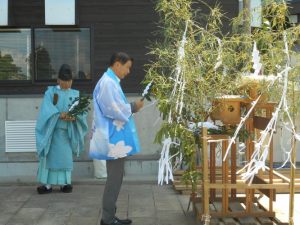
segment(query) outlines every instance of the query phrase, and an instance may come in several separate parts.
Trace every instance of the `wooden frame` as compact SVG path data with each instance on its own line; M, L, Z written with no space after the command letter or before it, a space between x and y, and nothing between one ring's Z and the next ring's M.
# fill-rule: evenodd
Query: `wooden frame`
M216 167L216 142L222 142L222 157L223 159L228 145L229 137L225 135L207 135L207 128L203 128L201 137L202 143L202 162L210 162L208 163L203 163L199 169L202 173L202 184L201 197L195 197L195 193L192 193L191 198L198 219L204 219L204 224L220 224L216 218L221 218L229 224L233 223L232 217L244 224L256 224L256 222L246 220L255 217L260 221L264 221L263 224L273 224L270 218L282 225L285 224L294 225L294 193L296 189L300 191L300 183L295 183L295 168L291 165L290 172L291 179L278 172L273 170L273 144L271 143L268 157L269 167L266 166L265 174L261 171L255 176L251 185L249 185L236 176L237 167L236 160L236 145L232 146L230 155L222 163L221 167ZM251 134L255 134L258 138L260 134L259 130L264 130L268 124L275 107L275 103L258 103L255 108L254 111L246 121L245 126L247 130ZM289 215L288 222L282 222L276 219L272 201L276 201L276 191L283 191L289 190L290 195L289 208ZM250 160L254 150L254 144L252 139L248 139L246 143L246 160ZM254 193L259 193L261 197L266 196L269 200L267 205L262 205L255 196ZM237 197L237 190L244 190L244 197ZM251 101L245 101L240 105L244 105L249 110ZM264 115L260 116L256 115L256 111L264 109ZM218 189L219 196L215 195ZM294 154L292 160L296 160ZM231 168L229 174L229 166ZM295 154L295 147L293 153ZM229 164L229 158L231 163Z
M202 206L200 210L194 204L194 208L199 219L203 217L207 218L211 217L216 218L221 218L234 217L238 218L249 217L264 217L275 218L275 213L273 210L273 202L276 196L275 190L278 188L288 188L289 184L284 182L275 184L273 182L273 145L270 146L269 159L270 168L268 170L268 183L257 175L251 185L246 183L238 182L236 174L237 170L236 149L236 145L234 144L231 149L230 155L226 159L222 161L221 170L221 177L219 181L216 178L216 142L222 142L222 159L224 158L228 144L229 137L225 135L207 135L207 128L203 128L201 137L202 141L202 150L201 154L203 162L209 162L209 166L207 163L203 163L201 168L202 172L202 187L201 196ZM259 103L251 115L246 121L245 125L246 129L250 134L254 134L256 129L264 129L271 117L274 107L274 103ZM268 210L256 210L254 203L258 202L254 195L255 191L267 196L269 199L269 205ZM254 150L254 145L253 141L250 137L246 142L246 160L250 160ZM255 116L255 110L264 108L265 112L265 117L259 117ZM244 191L245 197L237 197L237 189L243 189ZM248 110L251 106L250 101L243 101L240 105L244 105ZM211 210L210 204L220 201L217 205L217 210ZM216 197L216 190L222 190L219 192L222 197ZM244 204L245 208L244 211L240 204ZM231 174L229 174L229 166L230 170ZM196 201L200 201L198 197Z

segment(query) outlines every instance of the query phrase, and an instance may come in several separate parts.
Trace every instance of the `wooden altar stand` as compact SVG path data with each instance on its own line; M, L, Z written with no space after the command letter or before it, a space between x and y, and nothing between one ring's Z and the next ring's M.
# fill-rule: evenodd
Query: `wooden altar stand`
M288 188L289 184L283 180L281 183L273 183L274 176L273 165L273 147L271 143L268 157L269 165L267 172L264 173L260 172L256 175L251 185L237 178L236 174L239 169L237 163L237 149L235 144L231 146L230 153L225 160L221 160L221 164L218 168L216 164L216 147L218 143L221 144L221 151L222 159L224 158L229 141L229 137L225 135L207 135L207 128L203 128L201 136L202 142L201 156L202 164L200 170L202 177L202 186L201 195L196 197L192 192L191 199L193 202L194 210L198 219L205 221L204 224L232 224L255 225L259 222L261 224L272 224L276 220L272 202L276 200L276 188ZM245 127L250 135L246 142L245 159L249 161L254 150L254 145L253 140L258 138L260 130L264 130L270 119L274 108L274 103L258 103L253 112L245 123ZM261 196L265 196L269 199L269 203L267 207L262 207L258 200ZM249 109L251 106L251 101L243 99L240 104ZM215 171L221 170L220 177ZM258 111L260 115L256 115Z

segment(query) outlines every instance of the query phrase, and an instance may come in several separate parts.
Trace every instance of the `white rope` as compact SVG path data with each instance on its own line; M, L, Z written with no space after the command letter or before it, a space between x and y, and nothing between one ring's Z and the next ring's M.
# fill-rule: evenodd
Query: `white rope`
M294 130L289 127L288 128L289 123L283 123L283 127L284 126L281 130L284 128L286 130L291 134L291 138L290 138L286 140L287 144L290 143L292 143L292 145L289 150L288 149L287 151L282 142L283 138L281 138L280 143L281 149L284 154L285 156L286 154L286 158L282 165L276 169L280 169L283 168L289 161L292 167L296 168L296 166L292 160L291 157L292 152L294 145L294 143L292 141L292 137L294 137L298 142L299 140L299 134L297 134Z
M272 113L272 117L269 122L265 130L261 132L261 136L257 142L256 141L254 147L255 145L254 151L249 162L240 170L236 173L242 173L240 172L246 170L241 176L243 180L247 181L248 179L249 181L249 186L252 182L254 177L258 172L260 169L265 170L265 161L266 161L269 150L269 148L273 135L275 131L277 121L279 113L284 101L284 98L286 98L288 79L288 72L290 68L286 67L280 74L284 73L284 84L283 93L280 101L274 113ZM264 144L268 136L269 136L269 139L267 143L268 144Z
M288 109L287 100L288 79L288 75L290 68L290 57L289 57L287 41L286 33L284 33L284 37L285 51L287 58L287 63L285 68L282 72L278 73L278 76L282 75L284 83L282 96L278 105L274 113L272 113L272 117L269 122L265 130L261 132L261 135L259 139L255 144L255 148L250 160L241 170L236 173L239 173L245 170L245 172L241 174L242 179L250 182L247 184L251 185L254 177L260 169L265 170L265 162L267 158L272 138L274 134L276 127L280 111L283 109L283 112L287 114L289 122L291 128L286 127L287 131L288 129L296 139L299 140L299 135L296 133L295 128ZM288 154L288 158L286 161L290 159L290 155L291 151L286 153ZM266 139L269 137L269 140ZM292 166L293 165L291 161Z
M226 150L226 152L223 158L223 161L225 161L229 152L231 148L232 144L234 144L236 139L239 132L243 126L245 122L252 112L253 111L261 96L260 94L257 99L253 102L251 103L252 105L247 114L243 117L242 117L240 122L234 133L233 137L231 138L228 146Z
M261 96L260 94L257 99L252 103L252 106L248 112L245 117L242 117L240 122L232 138L231 139L226 151L226 152L223 158L223 161L225 161L228 154L231 148L232 144L234 144L238 134L240 130L243 126L246 120L250 115L254 109L259 100ZM252 61L254 64L253 63L254 73L249 75L253 76L257 76L261 69L262 65L260 62L260 58L258 48L257 50L256 42L254 42L252 56Z

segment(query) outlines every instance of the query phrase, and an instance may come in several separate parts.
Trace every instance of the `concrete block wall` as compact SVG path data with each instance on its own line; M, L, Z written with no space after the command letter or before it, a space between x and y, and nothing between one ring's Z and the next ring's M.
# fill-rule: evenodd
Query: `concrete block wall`
M39 110L40 105L42 100L42 96L0 96L0 180L12 179L16 181L25 181L31 177L35 177L37 168L38 159L36 153L9 153L5 152L5 120L36 120ZM154 143L154 137L160 125L159 113L152 102L145 102L145 106L142 111L134 115L135 120L140 140L142 151L137 155L128 160L125 165L125 176L151 176L155 177L157 175L158 167L157 160L161 149L160 145ZM85 149L84 153L78 158L74 157L75 162L73 175L76 177L93 177L93 162L88 156L89 140L88 135L86 138ZM136 95L128 95L128 100L133 101L140 97ZM89 114L88 121L89 125L91 125L92 119L92 109Z

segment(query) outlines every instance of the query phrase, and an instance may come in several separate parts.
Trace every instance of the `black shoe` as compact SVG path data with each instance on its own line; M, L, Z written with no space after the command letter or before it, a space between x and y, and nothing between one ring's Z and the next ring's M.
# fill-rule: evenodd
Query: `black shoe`
M132 222L132 220L127 218L128 219L120 219L117 217L114 218L119 222L123 224L131 224Z
M114 219L113 222L109 223L110 224L103 222L103 221L102 219L100 225L124 225L126 224L122 223L116 219Z
M52 188L49 188L49 190L46 186L42 185L42 186L37 187L37 190L38 194L47 194L52 192Z
M62 192L67 193L71 193L73 188L72 185L68 184L63 186L60 188L61 193Z

